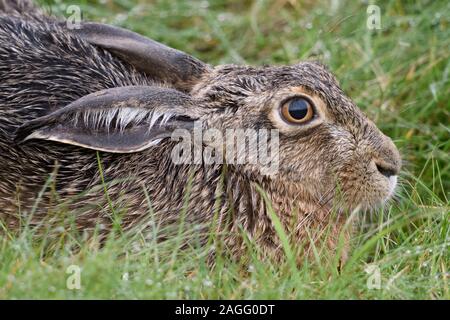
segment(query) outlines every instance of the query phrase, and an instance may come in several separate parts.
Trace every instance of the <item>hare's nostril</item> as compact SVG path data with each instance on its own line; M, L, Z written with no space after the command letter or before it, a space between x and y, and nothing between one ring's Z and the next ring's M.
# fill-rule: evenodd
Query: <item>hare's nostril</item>
M394 176L398 174L398 170L394 167L386 166L388 165L376 163L376 167L377 169L380 173L388 178L392 176Z

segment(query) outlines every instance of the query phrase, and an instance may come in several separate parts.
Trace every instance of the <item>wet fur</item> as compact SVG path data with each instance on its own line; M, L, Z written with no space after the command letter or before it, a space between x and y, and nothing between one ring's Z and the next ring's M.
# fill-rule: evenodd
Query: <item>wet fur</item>
M241 229L258 244L263 254L281 258L282 249L258 186L265 190L285 228L293 237L294 245L302 244L307 250L310 239L305 230L313 231L312 241L324 240L334 250L347 217L344 213L359 207L371 208L388 196L372 160L382 158L399 168L400 158L394 144L377 129L342 91L329 71L319 63L303 62L293 66L259 67L229 65L212 68L190 91L198 109L197 116L210 128L263 128L280 130L280 174L274 177L265 176L256 165L173 165L170 154L175 142L165 140L148 150L131 154L100 153L104 176L109 185L107 198L103 192L96 151L49 141L31 140L19 145L14 142L16 130L25 123L48 114L86 95L104 89L134 85L153 85L157 82L106 51L93 46L58 26L53 19L37 14L28 6L21 6L12 14L0 14L0 218L10 229L18 229L21 218L30 213L46 181L51 175L56 195L49 189L45 191L31 220L32 224L38 224L63 208L75 219L77 229L90 231L99 226L107 232L115 219L107 199L112 200L116 213L120 213L123 228L128 229L148 223L150 211L162 228L160 239L169 238L171 233L163 228L179 225L181 211L186 213L186 223L197 226L200 235L206 235L212 224L217 233L222 233L228 251L240 258L244 245ZM271 120L270 114L280 97L291 91L301 88L323 100L326 107L327 121L309 130L291 130ZM109 118L107 114L91 115L86 121L107 123ZM139 121L152 119L150 114L139 115ZM331 233L325 238L323 233L331 226ZM124 122L132 121L124 112ZM351 230L346 230L346 238L350 237ZM333 205L338 215L333 218ZM151 209L144 190L151 200ZM201 241L206 242L206 236L201 236Z

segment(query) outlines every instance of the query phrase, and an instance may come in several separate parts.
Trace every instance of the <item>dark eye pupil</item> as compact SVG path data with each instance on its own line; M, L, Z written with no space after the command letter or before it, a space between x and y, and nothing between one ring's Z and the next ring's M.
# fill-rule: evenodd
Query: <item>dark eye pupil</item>
M291 101L289 105L289 112L290 116L297 120L301 120L307 116L308 112L309 102L304 99L296 99L292 101Z

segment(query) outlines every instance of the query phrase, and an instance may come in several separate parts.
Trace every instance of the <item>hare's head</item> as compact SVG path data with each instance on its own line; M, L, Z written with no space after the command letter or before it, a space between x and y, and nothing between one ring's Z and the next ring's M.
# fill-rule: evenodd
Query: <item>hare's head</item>
M358 206L369 208L386 200L392 196L401 164L399 152L391 140L378 129L342 91L333 75L321 64L314 62L304 62L291 66L253 68L229 65L217 67L205 75L199 84L194 87L191 93L194 98L203 101L205 106L215 109L211 116L208 125L228 128L275 129L279 131L279 175L285 180L301 184L311 191L316 198L323 199L340 191L346 207L351 208Z
M51 114L25 124L18 132L18 140L37 138L69 143L92 149L119 153L142 152L168 138L173 130L179 128L192 130L195 121L201 121L207 129L217 129L222 132L229 129L277 130L279 139L278 156L278 170L275 177L268 177L304 186L315 199L333 198L341 193L345 208L370 208L388 199L393 193L400 168L400 155L392 141L375 126L342 91L333 75L321 64L314 62L304 62L291 66L269 67L249 67L230 65L211 67L185 54L125 30L97 24L86 24L74 33L91 43L107 49L158 81L168 84L171 88L161 87L127 87L111 89L89 95ZM236 168L245 174L265 174L257 165L243 163Z

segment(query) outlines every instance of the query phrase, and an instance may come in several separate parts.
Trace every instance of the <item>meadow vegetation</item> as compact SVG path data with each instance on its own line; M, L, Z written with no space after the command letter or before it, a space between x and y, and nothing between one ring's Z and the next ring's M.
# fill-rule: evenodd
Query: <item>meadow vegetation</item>
M381 30L370 30L366 27L368 1L254 0L169 1L165 0L143 1L136 0L64 1L43 0L42 4L60 16L64 16L68 5L81 5L84 19L105 22L128 28L214 64L232 63L261 65L266 64L292 64L304 59L317 59L328 65L336 75L345 91L387 135L391 136L403 155L404 163L397 195L394 201L362 220L354 238L349 260L343 269L338 273L334 255L324 258L322 248L316 248L316 259L305 260L301 267L288 262L278 265L257 259L256 248L249 248L250 265L244 265L219 255L214 269L207 266L208 247L193 246L179 251L184 231L168 241L161 243L145 240L140 232L122 232L119 228L102 248L95 239L88 239L66 227L61 227L57 239L37 235L25 223L19 233L13 233L0 226L0 299L42 298L209 299L449 299L450 255L450 101L449 79L450 63L450 3L446 1L376 1L381 10ZM69 275L67 268L72 265L81 267L81 290L69 290L65 284ZM286 253L295 254L298 249L286 243ZM380 275L380 287L372 276Z

